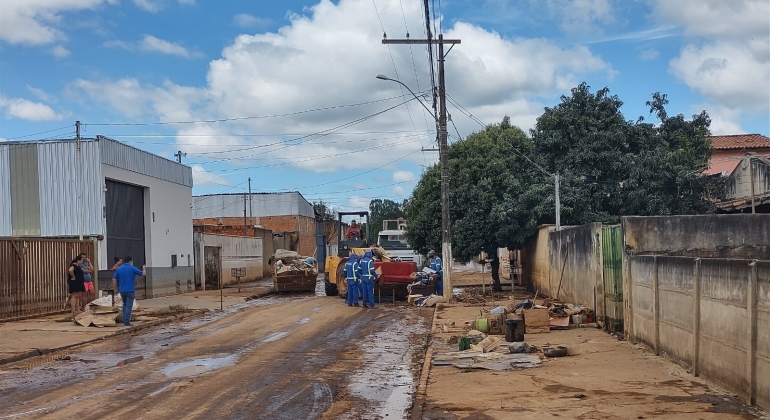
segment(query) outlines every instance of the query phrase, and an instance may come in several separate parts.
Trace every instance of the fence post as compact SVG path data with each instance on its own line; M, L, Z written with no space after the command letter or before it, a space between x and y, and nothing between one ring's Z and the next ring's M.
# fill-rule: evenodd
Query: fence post
M700 326L701 312L700 305L701 295L700 291L701 287L701 259L699 258L694 259L695 265L694 271L693 294L694 311L693 340L694 345L693 354L693 363L692 367L694 376L699 377L700 343Z
M757 304L756 306L757 294L758 274L757 259L750 264L751 270L748 287L747 308L749 323L749 345L747 346L748 366L749 391L747 400L750 405L754 406L756 402L757 376L757 338L758 334L757 327Z
M658 257L654 255L653 260L653 303L654 309L653 308L654 329L654 347L655 355L660 356L660 306L658 266Z
M624 253L623 258L623 280L624 318L625 316L624 324L625 336L628 341L634 344L636 343L634 332L633 296L632 294L633 288L633 279L632 279L630 266L632 261L632 258Z

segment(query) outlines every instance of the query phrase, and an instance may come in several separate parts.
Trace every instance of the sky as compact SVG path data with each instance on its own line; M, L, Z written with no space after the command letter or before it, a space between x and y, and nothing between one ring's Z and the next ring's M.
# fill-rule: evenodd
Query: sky
M377 79L378 73L403 82L431 107L430 57L424 45L383 45L382 38L427 37L423 0L289 0L275 1L147 0L3 0L0 6L0 141L73 138L75 121L81 121L83 137L103 135L172 159L181 150L184 163L193 167L194 195L245 191L251 177L253 192L300 191L310 201L320 200L344 210L365 209L373 198L400 200L407 198L424 169L437 161L436 140L434 119L401 84ZM429 0L431 32L462 41L445 56L450 143L506 116L526 131L532 128L545 107L553 107L578 84L586 81L594 91L607 86L624 101L623 112L628 119L651 118L644 104L655 91L669 95L669 114L693 115L705 110L711 115L713 134L770 133L770 0Z

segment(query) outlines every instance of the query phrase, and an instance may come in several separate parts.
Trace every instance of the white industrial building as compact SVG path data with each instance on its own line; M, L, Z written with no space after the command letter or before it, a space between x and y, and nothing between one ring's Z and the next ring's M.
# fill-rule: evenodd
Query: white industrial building
M94 139L10 142L0 143L0 237L92 238L98 242L98 270L109 270L115 257L132 256L136 265L146 264L148 268L145 293L137 289L137 298L191 291L193 286L192 225L192 171L189 167L105 137L98 136Z

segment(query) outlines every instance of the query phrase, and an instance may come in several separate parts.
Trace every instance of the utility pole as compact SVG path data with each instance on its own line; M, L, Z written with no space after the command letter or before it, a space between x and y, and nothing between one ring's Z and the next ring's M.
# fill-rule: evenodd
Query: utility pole
M439 84L438 92L440 109L438 119L438 130L441 173L442 232L442 260L443 282L443 296L447 303L451 301L453 290L451 278L452 257L451 242L451 225L449 203L450 190L449 185L449 165L448 158L446 97L444 63L445 61L444 44L451 44L449 51L456 44L460 44L461 40L445 40L440 33L437 39L382 39L383 44L438 44Z
M753 157L749 154L748 159L750 183L751 203L751 213L756 215L755 206L755 197L754 180L753 161Z
M176 157L178 163L182 163L182 157L186 157L188 155L180 150L178 152L174 154L174 157Z
M252 196L251 182L251 178L249 176L248 181L249 203L249 218L253 218Z
M79 240L83 241L83 214L82 191L82 156L81 125L80 121L76 121L75 124L76 138L77 160L77 196L78 226Z
M556 231L560 230L560 198L559 194L560 186L560 180L559 175L557 172L554 176L555 186L555 215Z
M244 194L243 199L244 199L243 212L244 232L244 236L247 236L247 214L246 209L247 199L246 194Z

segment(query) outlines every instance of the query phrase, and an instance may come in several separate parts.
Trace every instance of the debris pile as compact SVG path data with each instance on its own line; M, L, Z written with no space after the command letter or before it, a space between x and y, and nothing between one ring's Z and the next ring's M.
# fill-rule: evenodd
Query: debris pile
M301 255L295 251L291 251L283 249L278 249L270 259L275 266L275 271L277 275L300 274L312 274L317 275L317 264L315 258Z

